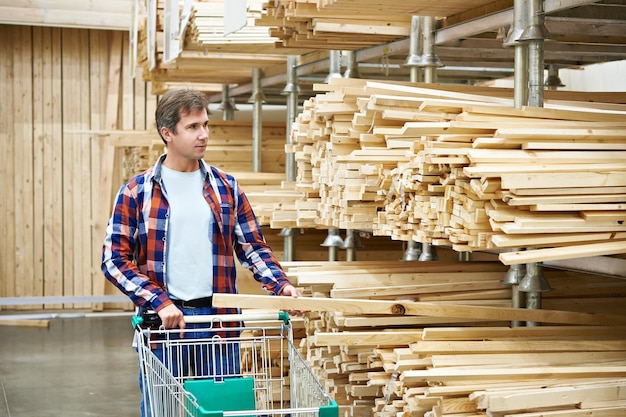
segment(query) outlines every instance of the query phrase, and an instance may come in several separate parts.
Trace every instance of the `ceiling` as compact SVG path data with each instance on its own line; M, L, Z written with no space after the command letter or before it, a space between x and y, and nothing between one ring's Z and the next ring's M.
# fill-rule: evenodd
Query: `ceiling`
M514 0L405 0L401 2L378 0L247 0L247 27L226 37L223 32L224 1L194 1L184 35L169 28L183 50L172 60L164 64L163 51L168 28L163 0L157 2L156 18L150 23L147 0L140 0L136 13L138 20L138 64L144 66L144 78L153 82L153 92L159 93L174 85L192 83L209 93L213 102L221 101L223 84L230 85L230 96L238 103L247 102L251 96L253 67L261 68L263 72L261 84L268 103L284 104L286 99L282 92L287 80L287 56L296 56L300 101L313 95L312 84L324 82L329 73L329 50L341 51L341 72L345 71L349 58L348 50L355 52L361 78L409 81L410 70L405 64L410 47L411 15L436 16L434 32L435 51L443 66L437 70L437 81L470 84L513 76L514 48L503 44L513 20ZM543 43L545 64L553 69L567 68L626 59L626 0L544 0L545 26L551 37ZM62 2L50 0L0 0L0 23L96 28L127 31L134 19L133 0ZM147 47L150 26L155 32L152 47ZM151 69L148 53L155 57Z

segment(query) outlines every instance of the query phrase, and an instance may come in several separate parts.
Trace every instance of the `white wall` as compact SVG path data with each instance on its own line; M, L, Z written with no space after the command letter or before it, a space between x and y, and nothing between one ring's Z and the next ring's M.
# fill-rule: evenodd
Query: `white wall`
M560 70L559 75L564 86L563 89L581 91L626 91L626 60L607 63L590 65L576 69L566 69Z
M574 69L560 69L559 76L562 82L565 86L560 88L560 90L575 91L600 91L613 92L622 91L626 92L626 60L592 65L581 67ZM492 86L513 88L513 78L508 78L488 83L487 84Z

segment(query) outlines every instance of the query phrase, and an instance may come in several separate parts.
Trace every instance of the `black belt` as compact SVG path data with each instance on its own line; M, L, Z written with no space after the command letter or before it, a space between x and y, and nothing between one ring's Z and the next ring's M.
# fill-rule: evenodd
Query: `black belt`
M189 300L182 300L172 299L172 302L176 305L180 307L187 308L197 308L212 307L212 296L208 296L210 297L206 297Z

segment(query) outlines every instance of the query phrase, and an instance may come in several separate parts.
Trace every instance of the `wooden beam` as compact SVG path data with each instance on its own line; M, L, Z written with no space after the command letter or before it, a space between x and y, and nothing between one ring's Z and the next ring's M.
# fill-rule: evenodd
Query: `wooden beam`
M626 253L626 240L620 240L620 241L600 243L594 243L553 248L540 249L536 249L525 251L508 252L499 254L499 260L506 265L510 265L535 262L541 262L547 260L555 260L572 259L603 255L610 255Z
M259 308L292 311L329 311L359 314L416 315L442 317L468 318L493 320L497 321L514 320L553 323L591 325L626 325L626 316L610 314L595 314L548 310L537 310L467 305L448 305L444 304L396 301L337 299L306 297L297 298L256 295L230 294L214 294L213 299L214 306L219 307Z

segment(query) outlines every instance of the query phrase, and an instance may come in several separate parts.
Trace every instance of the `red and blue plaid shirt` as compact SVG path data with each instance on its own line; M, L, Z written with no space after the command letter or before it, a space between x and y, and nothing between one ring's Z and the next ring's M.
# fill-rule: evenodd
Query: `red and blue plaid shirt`
M166 155L162 155L154 166L131 179L121 187L116 197L113 212L106 229L102 258L102 270L106 278L128 296L137 307L158 310L171 302L167 294L165 279L169 209L166 191L162 181L161 166ZM252 271L255 279L270 293L277 294L289 283L279 263L266 243L248 199L232 176L200 160L199 164L204 180L204 197L211 208L215 219L207 236L212 241L213 253L213 276L206 279L213 280L213 293L237 293L235 255L242 265ZM218 313L233 313L234 309L219 309Z

